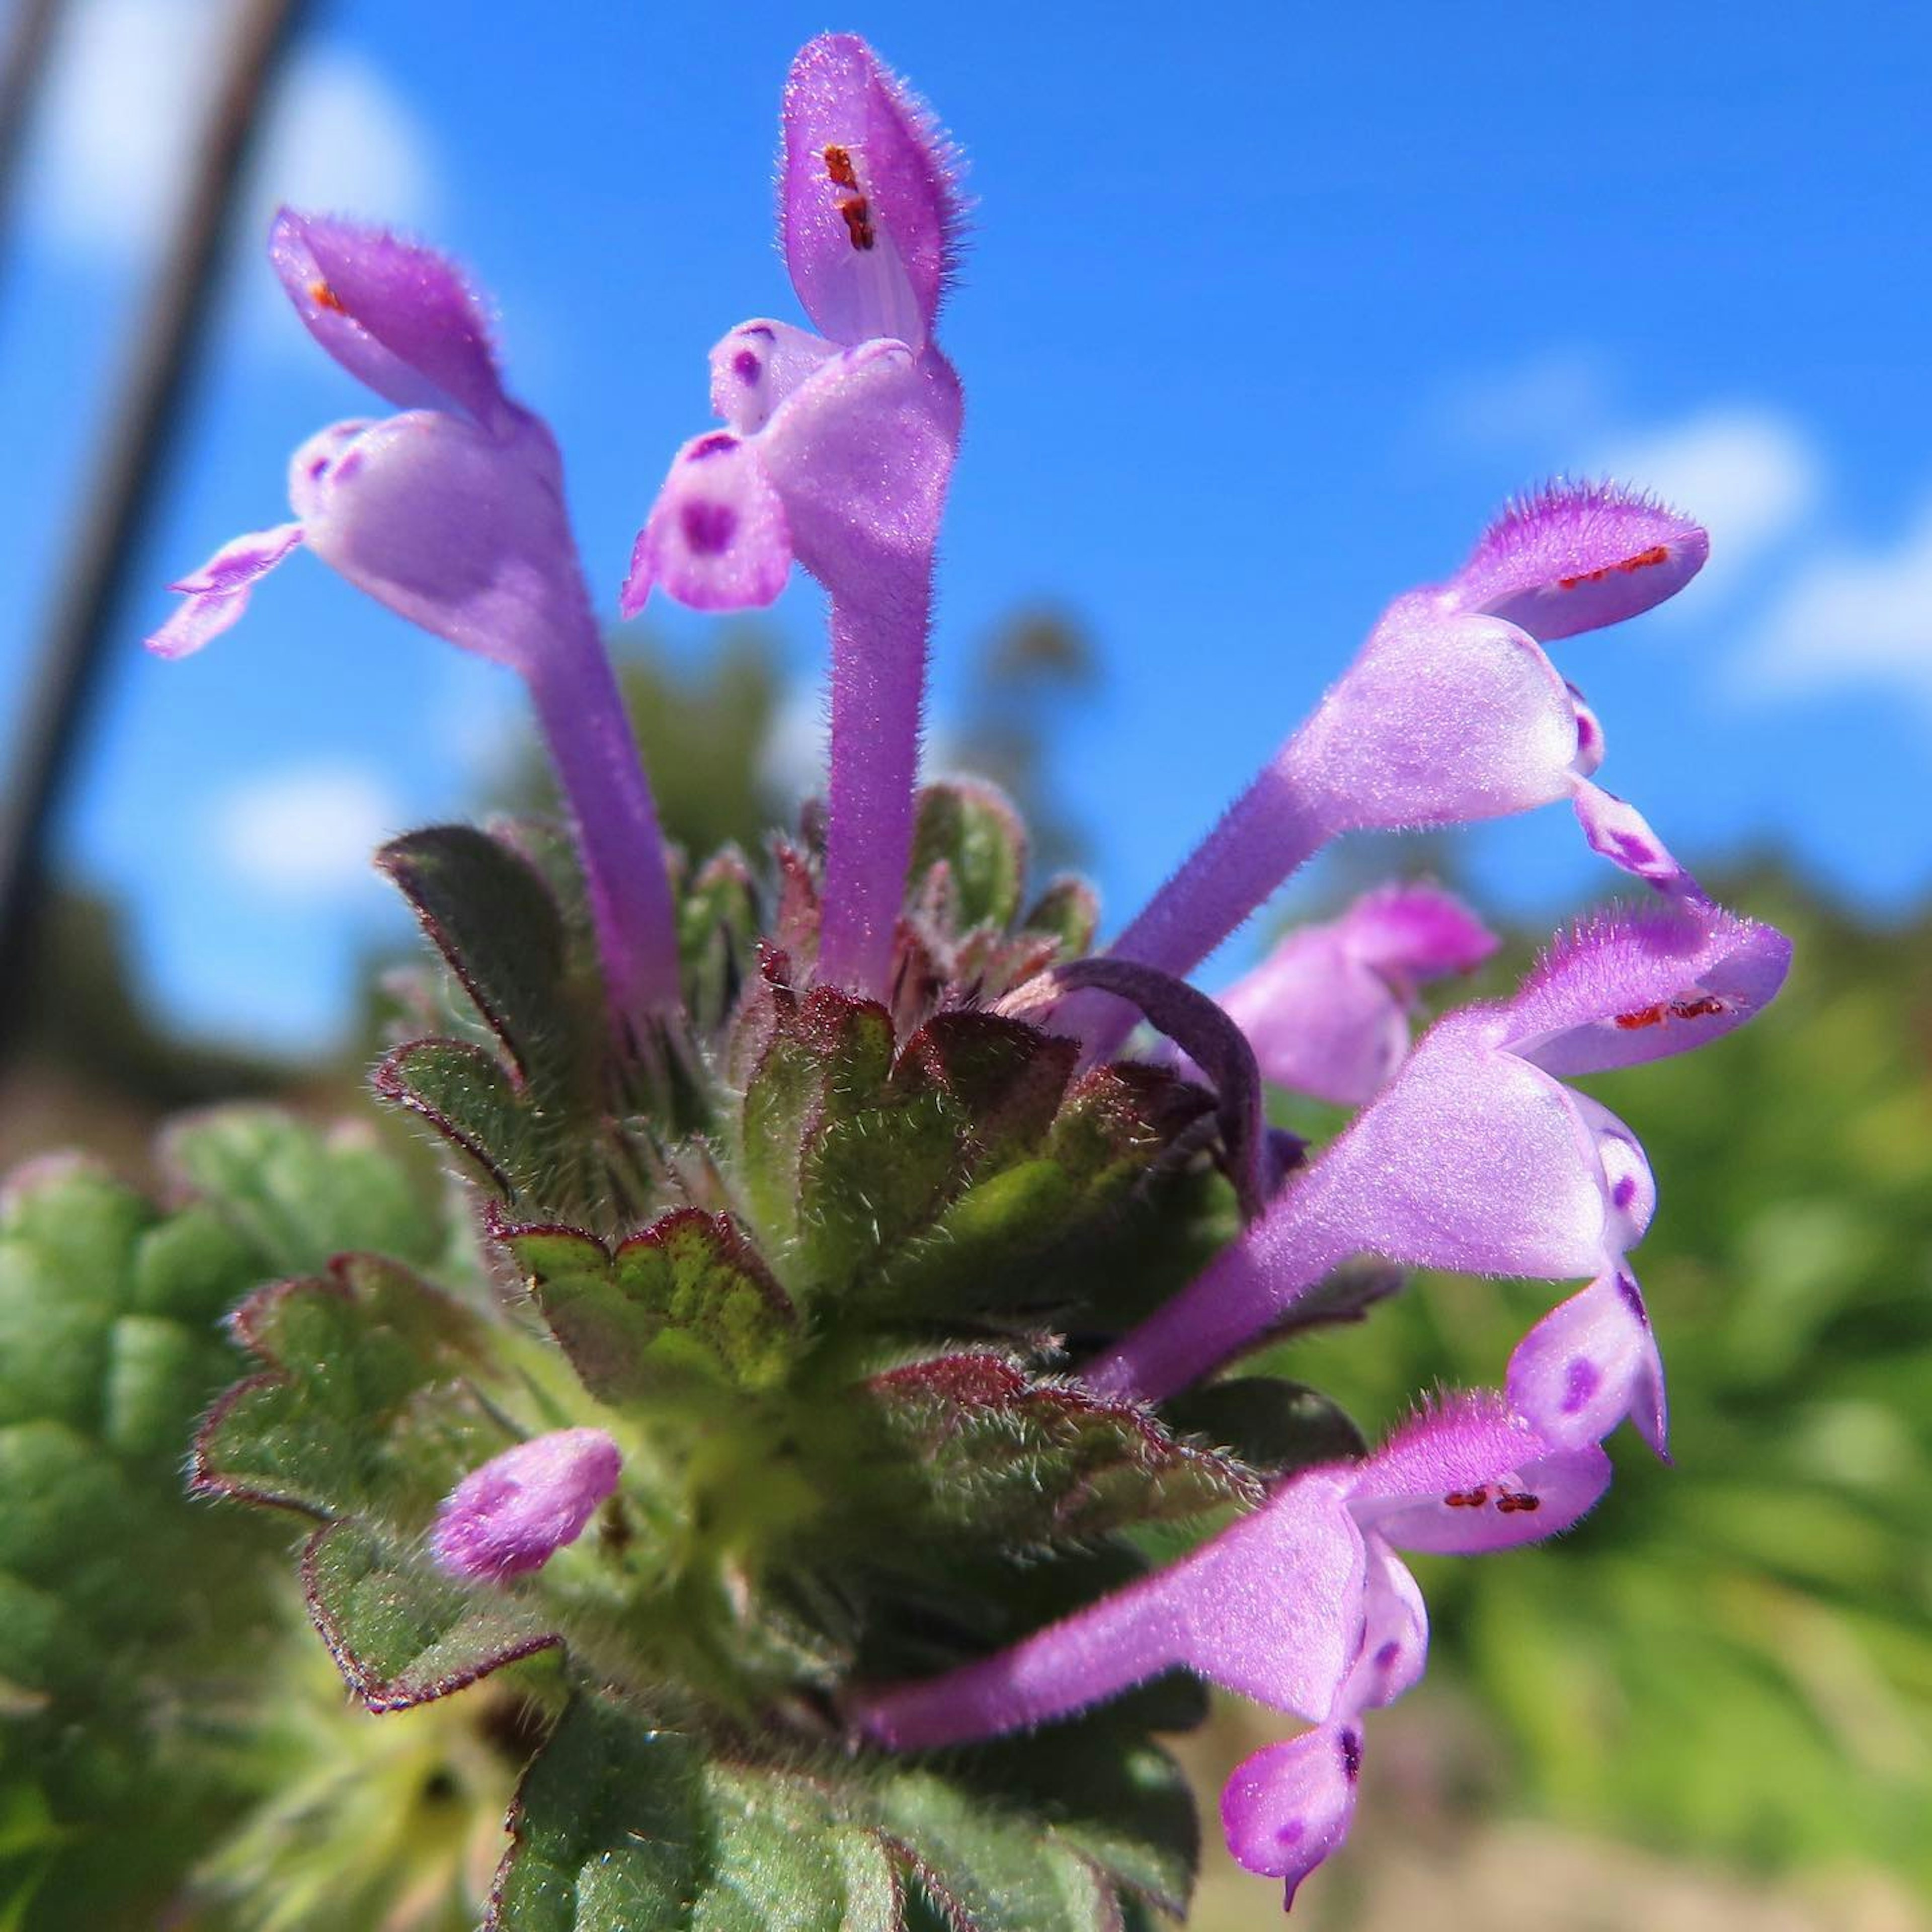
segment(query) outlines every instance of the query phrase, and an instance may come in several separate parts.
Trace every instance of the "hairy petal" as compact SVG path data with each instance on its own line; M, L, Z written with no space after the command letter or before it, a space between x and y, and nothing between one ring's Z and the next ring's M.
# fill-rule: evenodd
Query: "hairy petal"
M928 575L961 428L961 397L956 376L937 352L916 358L897 343L874 342L823 362L776 410L757 445L767 472L783 500L798 559L835 596L867 599L892 590L908 569Z
M1692 520L1649 496L1619 485L1559 479L1510 504L1483 535L1468 562L1446 587L1460 608L1498 615L1546 642L1601 627L1640 614L1677 592L1701 568L1709 553L1708 534Z
M1789 968L1791 942L1775 928L1740 917L1700 896L1610 908L1580 920L1551 945L1508 1006L1506 1036L1508 1048L1550 1072L1567 1076L1642 1063L1699 1046L1744 1023L1775 998Z
M788 268L806 313L828 337L848 344L887 335L921 348L932 328L956 260L962 214L956 154L925 106L854 34L825 34L809 43L795 58L785 86L783 112L782 240Z
M836 346L814 334L783 322L760 320L738 326L711 351L711 400L715 413L740 434L750 436L763 429L774 411L810 376L839 352Z
M430 1535L431 1550L442 1568L460 1576L500 1580L539 1569L557 1550L576 1540L598 1507L615 1491L620 1473L621 1456L614 1440L601 1430L576 1427L538 1436L496 1456L466 1477L442 1505Z
M1510 1400L1550 1441L1569 1448L1601 1442L1628 1416L1655 1454L1667 1461L1667 1408L1662 1361L1640 1288L1627 1266L1607 1272L1546 1316L1526 1334L1511 1358L1507 1378Z
M793 553L784 508L754 445L728 431L715 431L691 440L678 453L636 544L620 601L625 615L637 614L656 585L690 608L708 611L763 608L776 599L790 574Z
M1448 611L1426 596L1410 596L1391 607L1357 658L1283 753L1284 760L1303 784L1322 799L1330 836L1344 830L1438 826L1508 815L1571 794L1577 749L1577 716L1567 686L1534 640L1516 626L1494 617Z
M442 255L377 229L284 208L276 217L271 234L271 260L305 326L326 351L351 374L400 408L456 408L488 428L516 412L503 393L480 304L455 268Z
M1230 1852L1245 1870L1285 1881L1284 1906L1291 1906L1301 1881L1343 1843L1352 1823L1361 1761L1362 1739L1359 1724L1350 1718L1318 1727L1293 1740L1264 1748L1238 1765L1224 1789L1220 1806L1222 1828Z
M187 600L147 641L147 648L158 656L172 659L190 654L237 622L245 610L255 584L304 541L304 528L300 522L291 522L230 539L197 572L169 586Z
M1358 897L1336 922L1350 953L1400 989L1442 976L1472 971L1497 951L1501 941L1460 898L1437 886L1425 882L1389 884Z
M317 554L360 588L424 629L530 674L562 627L590 621L573 542L565 520L556 451L541 426L531 423L508 442L446 413L419 410L396 416L368 428L340 449L314 488L306 515L307 541Z

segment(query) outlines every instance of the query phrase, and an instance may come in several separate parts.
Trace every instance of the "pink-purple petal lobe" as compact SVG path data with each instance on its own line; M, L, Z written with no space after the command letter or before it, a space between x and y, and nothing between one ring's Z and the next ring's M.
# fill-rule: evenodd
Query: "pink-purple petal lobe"
M500 1582L540 1569L560 1548L576 1540L597 1508L616 1490L621 1470L621 1454L610 1436L595 1428L574 1428L546 1433L506 1451L465 1477L440 1508L430 1537L431 1550L441 1568L460 1578Z
M1744 1023L1774 998L1789 969L1791 942L1778 930L1738 916L1700 896L1613 907L1580 921L1551 946L1510 1004L1506 1041L1509 1050L1555 1074L1566 1077L1642 1063L1700 1046Z
M186 600L147 641L147 649L159 657L171 659L187 656L230 627L243 615L255 585L304 540L302 523L292 521L230 539L200 569L169 586Z
M1340 934L1325 928L1290 934L1262 965L1221 994L1220 1004L1247 1038L1264 1078L1272 1084L1340 1106L1360 1106L1382 1088L1399 1067L1408 1048L1410 1030L1406 1006L1381 976L1351 955Z
M1472 972L1494 954L1502 942L1463 901L1440 887L1426 882L1393 884L1371 891L1354 902L1338 922L1349 952L1401 991L1444 976Z
M901 343L876 340L824 362L779 405L756 442L759 456L783 502L798 559L836 598L856 601L905 596L900 583L910 572L922 584L929 578L942 509L960 435L961 390L949 364L934 351L916 358Z
M1546 642L1618 622L1650 608L1680 590L1702 566L1709 553L1708 534L1691 519L1646 495L1613 484L1558 480L1508 506L1479 541L1468 561L1447 587L1460 608L1502 617Z
M1668 1406L1661 1358L1640 1291L1628 1265L1619 1264L1558 1306L1529 1330L1511 1357L1508 1376L1509 1400L1551 1442L1573 1448L1601 1442L1627 1417L1658 1457L1668 1461Z
M890 334L920 349L931 332L956 262L962 214L957 155L926 106L854 34L825 34L806 44L793 62L784 94L781 240L792 281L808 314L825 335L847 344Z
M794 553L785 508L770 478L757 446L726 430L694 437L680 449L635 546L620 603L626 616L641 610L652 588L660 586L680 602L701 610L729 610L767 607L781 593L789 576Z
M433 634L529 674L562 631L590 621L563 507L555 448L539 424L526 423L512 439L488 434L464 418L436 411L410 411L364 429L335 455L305 519L306 541L316 554L357 586Z
M456 408L488 428L515 410L504 395L480 303L454 266L441 254L375 228L283 208L275 218L270 239L271 260L298 315L316 340L347 372L400 408Z
M1344 1842L1352 1823L1361 1764L1362 1736L1359 1723L1352 1718L1316 1727L1292 1740L1264 1748L1238 1765L1222 1792L1220 1820L1231 1856L1247 1870L1284 1882L1284 1909L1291 1908L1300 1884Z
M763 429L776 410L827 361L840 353L837 346L815 334L782 322L760 320L741 325L722 339L711 351L711 400L714 412L740 435L751 436Z
M1534 640L1516 626L1493 617L1449 611L1437 599L1418 595L1397 600L1356 658L1282 754L1301 789L1318 799L1326 836L1349 830L1424 827L1510 815L1571 794L1577 749L1577 718L1567 686Z

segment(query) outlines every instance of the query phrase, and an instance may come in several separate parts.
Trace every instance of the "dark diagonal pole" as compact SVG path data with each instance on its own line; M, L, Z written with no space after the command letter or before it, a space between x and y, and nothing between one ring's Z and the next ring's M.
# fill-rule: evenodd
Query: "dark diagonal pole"
M309 0L240 0L223 54L220 82L191 156L187 191L135 334L117 405L110 418L34 670L24 695L0 808L0 1055L10 1052L18 1035L22 994L44 898L50 837L109 652L129 640L124 616L131 567L156 501L166 454L204 346L205 326L220 263L273 76Z
M16 178L27 130L46 67L61 0L14 0L0 52L0 266L2 266L16 208Z

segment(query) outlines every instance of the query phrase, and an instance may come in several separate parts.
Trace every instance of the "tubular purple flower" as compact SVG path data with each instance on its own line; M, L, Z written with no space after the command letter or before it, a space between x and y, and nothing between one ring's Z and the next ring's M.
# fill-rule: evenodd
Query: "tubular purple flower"
M1408 1051L1418 987L1431 979L1471 971L1492 954L1500 942L1462 902L1439 888L1425 884L1384 886L1360 898L1338 919L1289 933L1261 965L1220 995L1220 1003L1246 1036L1268 1081L1337 1105L1358 1106L1369 1100L1394 1072Z
M428 631L515 670L526 682L575 824L614 1019L629 1026L675 1008L680 998L675 931L657 815L593 616L564 506L561 460L548 427L504 392L476 299L444 257L381 232L282 210L272 230L271 260L310 334L351 374L405 412L380 421L350 421L322 430L296 453L290 471L290 497L298 520L231 542L196 574L172 586L188 600L148 643L158 655L174 658L196 650L241 617L256 582L303 544L364 592Z
M1263 1214L1198 1280L1081 1372L1089 1387L1107 1397L1159 1400L1185 1386L1269 1329L1333 1268L1352 1255L1370 1252L1400 1264L1538 1278L1593 1278L1580 1304L1519 1357L1512 1391L1532 1420L1558 1440L1574 1440L1582 1416L1594 1423L1611 1390L1640 1403L1636 1419L1662 1453L1661 1376L1652 1402L1644 1378L1654 1365L1641 1300L1623 1258L1642 1238L1654 1204L1654 1186L1641 1148L1622 1121L1559 1078L1631 1064L1704 1045L1745 1022L1774 998L1789 965L1790 942L1774 929L1738 918L1697 894L1611 910L1582 923L1549 952L1510 1002L1462 1009L1433 1026L1394 1079L1315 1162L1293 1176ZM1574 1378L1548 1364L1570 1342L1589 1355ZM1604 1306L1612 1294L1642 1328L1640 1340Z
M577 1540L596 1509L616 1491L620 1472L621 1456L615 1441L599 1429L581 1427L553 1432L526 1442L493 1459L465 1477L440 1508L430 1538L432 1552L442 1568L458 1577L500 1582L540 1569L558 1550Z
M1250 1759L1235 1772L1222 1800L1229 1848L1248 1868L1287 1879L1288 1892L1346 1834L1360 1759L1362 1713L1392 1702L1420 1678L1426 1659L1428 1623L1420 1592L1396 1550L1475 1553L1510 1547L1566 1530L1592 1507L1607 1486L1610 1467L1600 1447L1552 1444L1492 1391L1456 1396L1412 1419L1367 1460L1305 1469L1277 1489L1264 1504L1179 1562L995 1654L924 1682L885 1687L857 1697L848 1714L871 1742L900 1750L928 1750L1026 1729L1078 1712L1176 1667L1308 1720L1316 1729Z
M656 586L700 610L762 607L778 596L796 560L826 589L832 608L832 760L818 977L872 997L884 994L909 860L938 528L960 435L962 398L956 375L930 338L956 254L961 213L955 155L926 111L856 36L826 35L808 44L793 64L784 99L781 236L799 299L824 336L769 320L740 325L712 352L712 404L728 428L694 437L680 451L636 544L622 602L634 614Z
M1699 525L1652 500L1613 485L1558 482L1509 506L1480 539L1467 565L1444 584L1408 593L1389 607L1348 670L1108 950L1180 975L1192 970L1310 856L1349 831L1422 828L1508 816L1568 796L1580 801L1604 751L1598 722L1544 654L1542 644L1638 614L1682 587L1706 560L1708 539ZM1070 1023L1095 1058L1113 1051L1123 1036L1118 1015L1086 1004L1070 1009Z

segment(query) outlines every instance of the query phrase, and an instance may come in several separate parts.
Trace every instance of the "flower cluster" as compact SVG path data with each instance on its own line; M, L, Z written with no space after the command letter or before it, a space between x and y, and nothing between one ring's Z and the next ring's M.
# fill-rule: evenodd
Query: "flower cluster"
M835 1702L849 1738L901 1754L973 1742L1068 1717L1178 1666L1302 1719L1310 1728L1238 1768L1222 1804L1235 1856L1294 1887L1346 1834L1364 1754L1363 1719L1418 1681L1427 1649L1424 1606L1400 1550L1487 1553L1569 1528L1610 1480L1602 1440L1626 1418L1660 1455L1666 1445L1664 1370L1630 1259L1655 1205L1651 1172L1634 1135L1570 1078L1707 1045L1772 998L1788 964L1783 937L1712 903L1634 809L1595 784L1604 734L1545 646L1639 614L1684 586L1705 560L1705 532L1680 513L1616 485L1558 482L1510 506L1453 577L1397 598L1340 678L1178 872L1096 960L1059 959L1052 941L954 940L932 905L961 886L915 863L918 757L938 532L961 433L961 386L934 337L958 244L957 164L926 110L856 38L826 36L798 56L784 93L782 242L796 296L818 333L776 319L741 322L711 352L712 428L680 449L638 536L620 601L632 612L658 592L705 611L766 605L801 563L830 598L832 756L820 846L782 853L786 892L724 1048L700 1048L705 1078L743 1091L746 1067L837 1052L856 1066L866 1026L918 1024L919 1052L939 1064L949 1018L973 1015L1056 1084L1112 1066L1119 1094L1175 1067L1214 1090L1213 1127L1245 1225L1198 1277L1127 1331L1062 1358L1063 1380L1022 1397L1016 1372L988 1354L892 1371L919 1400L1041 1403L1144 1428L1234 1357L1293 1327L1352 1258L1586 1283L1525 1335L1496 1389L1444 1396L1368 1454L1292 1468L1188 1556L954 1669L921 1679L843 1683ZM304 547L392 609L526 680L569 805L615 1060L625 1064L688 1032L672 872L584 584L551 435L506 392L476 299L441 256L382 233L284 212L271 253L298 316L326 351L401 413L324 429L294 458L291 521L231 542L178 589L188 601L152 642L166 656L193 650L236 621L262 577ZM1639 883L1640 903L1587 919L1556 943L1512 998L1453 1010L1411 1039L1424 984L1475 968L1498 944L1472 911L1432 886L1392 886L1287 940L1215 1006L1180 982L1323 845L1350 831L1448 826L1568 800L1593 848ZM796 1232L829 1220L793 1120L789 1162L707 1174L666 1221L615 1249L557 1227L491 1224L529 1275L594 1283L542 1312L595 1396L616 1404L647 1387L635 1364L676 1310L668 1288L652 1330L610 1285L664 1262L678 1295L730 1291L730 1341L746 1388L770 1386L805 1291L770 1278L730 1218ZM428 1544L450 1576L490 1588L539 1572L626 1484L630 1436L581 1423L526 1440L475 1466L443 1502ZM1325 1148L1272 1148L1261 1126L1261 1077L1356 1111ZM448 1103L410 1094L395 1090L473 1156ZM892 1182L854 1169L846 1184L878 1227L866 1190ZM1150 1053L1126 1052L1143 1018L1168 1037Z

